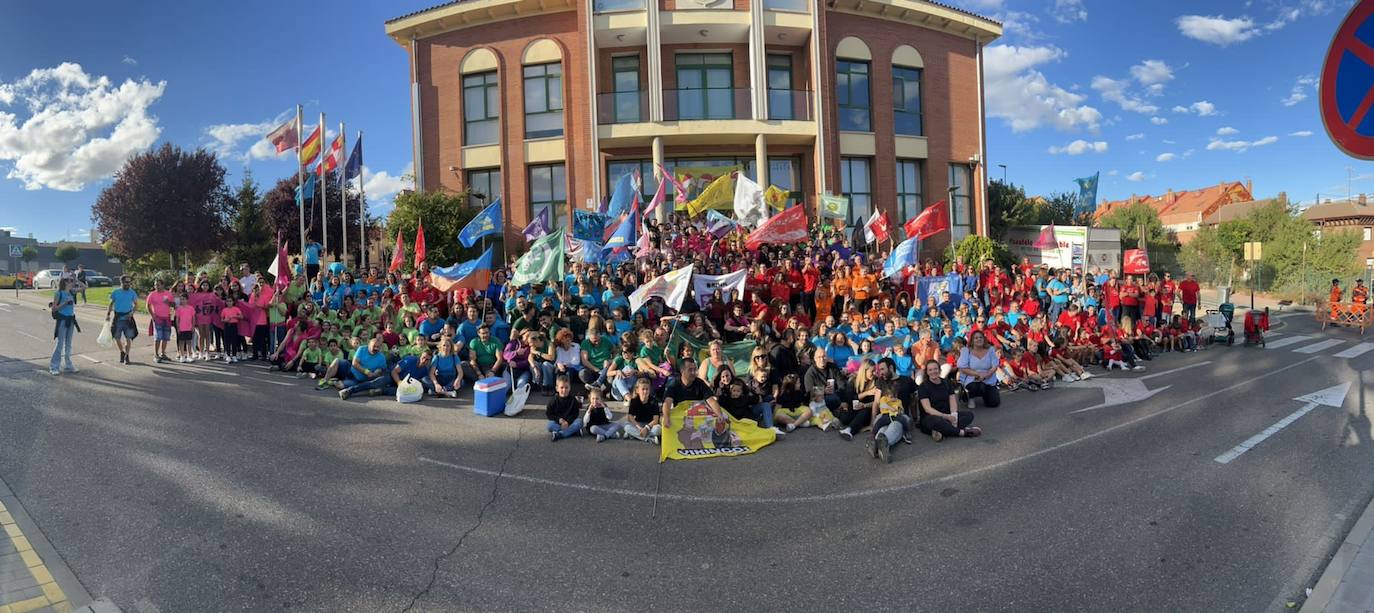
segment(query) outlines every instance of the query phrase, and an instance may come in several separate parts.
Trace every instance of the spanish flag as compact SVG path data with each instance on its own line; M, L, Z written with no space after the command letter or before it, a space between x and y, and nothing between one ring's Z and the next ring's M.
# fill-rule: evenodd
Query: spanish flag
M322 132L322 126L317 126L303 142L300 149L300 164L304 166L308 165L317 158L321 150Z

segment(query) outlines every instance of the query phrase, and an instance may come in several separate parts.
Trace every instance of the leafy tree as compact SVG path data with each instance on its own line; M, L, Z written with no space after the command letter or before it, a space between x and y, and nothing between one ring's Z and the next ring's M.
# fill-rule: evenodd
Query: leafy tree
M414 262L413 246L417 227L422 220L426 236L427 253L426 260L433 266L446 266L481 256L481 243L465 249L457 239L460 230L482 209L483 204L470 198L467 192L453 193L438 191L416 191L403 193L396 198L394 207L385 226L383 237L388 254L394 249L397 231L401 232L406 251L404 270L410 270ZM494 259L499 264L504 245L500 235L487 236L487 245L493 247ZM384 268L390 262L389 255L379 265Z
M298 209L295 196L298 178L291 176L279 180L272 189L261 195L261 205L269 235L274 242L277 235L281 236L289 253L300 253ZM304 221L307 239L324 243L324 225L320 223L321 193L327 198L326 215L329 222L328 231L329 241L327 255L337 257L341 254L343 245L343 212L340 206L338 186L339 174L331 171L325 178L326 190L316 189L312 202L307 203ZM361 247L362 225L359 221L363 203L355 190L349 189L346 195L346 203L348 211L348 246L350 253L357 254Z
M21 252L21 259L26 265L32 262L38 258L38 251L32 246L24 246Z
M1074 211L1077 195L1070 193L1055 193L1046 198L1027 198L1023 188L995 180L990 184L989 201L990 236L998 239L1005 237L1007 230L1012 227L1027 225L1045 225L1049 224L1066 225L1085 222L1075 216Z
M946 264L951 265L956 261L956 257L961 258L965 264L972 266L976 269L984 260L991 259L999 265L1005 267L1009 267L1014 263L1014 259L1004 243L985 236L969 235L953 246L947 249L945 255Z
M64 243L58 245L55 250L55 257L59 260L68 263L78 258L80 254L79 249L73 245Z
M100 242L112 242L115 252L128 258L137 258L155 251L202 254L220 247L228 232L228 219L234 206L224 183L225 171L214 154L203 149L189 152L165 143L161 148L134 156L117 173L113 184L103 190L92 208L92 216Z
M275 239L268 229L256 184L249 175L243 178L235 196L235 209L232 220L232 229L233 237L223 256L224 263L230 265L246 262L255 270L261 271L266 269L275 255Z
M1098 223L1100 227L1113 228L1121 230L1123 245L1135 246L1139 244L1140 228L1145 227L1147 244L1164 243L1169 240L1156 210L1143 200L1127 205L1115 208L1101 217Z

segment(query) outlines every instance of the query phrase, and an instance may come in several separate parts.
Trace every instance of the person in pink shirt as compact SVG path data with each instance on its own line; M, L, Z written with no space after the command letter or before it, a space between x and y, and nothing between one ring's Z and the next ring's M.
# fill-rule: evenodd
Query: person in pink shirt
M189 303L195 310L194 324L196 332L196 340L195 347L192 357L201 361L209 359L213 343L212 327L213 321L212 311L217 311L220 305L216 305L217 299L208 280L204 279L199 282L196 291L190 294Z
M252 337L255 327L254 319L259 316L256 312L261 310L252 305L251 297L236 302L242 314L241 318L237 323L235 331L231 332L239 337L239 345L242 354L252 349L248 344ZM246 358L241 355L237 361L241 361Z
M173 312L174 323L177 331L177 362L186 363L194 361L192 357L195 328L196 309L191 305L188 294L183 291L178 297Z
M149 293L146 303L151 316L150 326L155 343L155 353L157 362L168 362L167 347L172 335L172 310L174 306L174 297L172 293L166 290L164 282L160 279L155 279L153 291Z
M252 287L252 293L249 300L253 308L250 314L251 325L252 355L252 360L267 360L269 356L269 348L268 344L269 336L269 312L274 294L273 290L264 283L258 283Z
M245 317L238 301L231 294L226 300L225 307L221 310L219 315L223 326L224 346L224 359L226 363L234 363L240 361L243 337L238 332L240 324Z

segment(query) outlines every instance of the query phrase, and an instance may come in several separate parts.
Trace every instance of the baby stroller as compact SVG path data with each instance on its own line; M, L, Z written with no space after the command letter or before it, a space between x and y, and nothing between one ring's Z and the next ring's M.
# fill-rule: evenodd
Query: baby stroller
M1269 309L1266 307L1263 311L1257 310L1251 310L1247 311L1244 322L1244 344L1248 345L1253 344L1265 347L1264 333L1269 329Z
M1234 341L1234 332L1232 326L1232 318L1234 311L1234 305L1227 303L1223 303L1218 310L1207 310L1205 321L1209 331L1211 344L1217 344L1224 343L1231 346Z

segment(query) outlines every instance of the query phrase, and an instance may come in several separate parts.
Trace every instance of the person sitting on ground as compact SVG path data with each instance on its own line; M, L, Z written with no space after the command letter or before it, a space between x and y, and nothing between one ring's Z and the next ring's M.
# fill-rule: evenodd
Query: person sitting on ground
M915 385L910 378L897 375L893 362L888 358L883 358L876 367L876 395L871 411L873 422L873 434L868 443L870 454L886 463L891 461L891 447L902 441L911 443L910 433L912 429L912 421L905 401L916 392Z
M286 372L295 372L298 378L312 377L316 376L318 371L324 364L325 351L320 346L318 338L311 338L306 341L306 348L298 353L295 359L284 364L282 370Z
M840 435L847 440L852 440L854 433L860 432L869 424L870 414L868 410L860 410L853 404L856 400L848 378L840 368L831 362L824 349L816 349L813 355L813 364L804 377L805 389L810 390L821 389L825 395L827 407L831 410L834 420L834 425L838 426Z
M430 377L432 372L432 365L433 353L427 349L417 356L413 355L404 357L397 361L390 371L390 381L380 391L393 391L403 383L407 378L412 379L422 386L422 394L432 392Z
M625 426L624 422L616 421L612 412L604 400L604 394L601 389L595 387L588 389L587 398L587 407L583 418L583 422L594 436L597 443L603 442L609 438L622 438L622 430Z
M502 351L503 343L494 337L490 325L483 324L478 327L477 336L468 345L468 359L464 366L465 376L474 381L482 379L500 376L505 366L505 362Z
M428 375L429 388L435 396L447 396L455 399L464 382L464 371L461 361L456 354L452 340L448 338L443 338L439 341L438 350L438 355L432 358Z
M660 412L654 400L651 380L646 377L640 377L636 381L627 403L627 413L622 431L627 437L637 439L653 445L659 445L662 428L660 422L661 417Z
M672 428L671 415L671 410L677 403L689 401L705 401L715 410L719 412L723 410L711 388L697 376L697 367L696 360L689 355L680 360L678 374L666 385L663 396L661 419L664 429Z
M997 386L997 369L1000 362L997 352L988 345L986 337L981 333L975 333L970 336L969 345L960 352L957 364L959 371L959 378L967 397L967 408L972 410L976 398L981 398L985 406L991 408L999 406L1001 401Z
M584 424L583 417L584 410L580 399L573 396L570 376L566 374L561 374L556 377L555 390L555 396L550 399L546 408L547 427L551 442L574 436L580 436Z
M590 388L603 389L607 383L614 354L614 348L611 342L601 336L601 330L594 326L589 326L586 332L586 336L580 346L580 360L582 368L579 374L580 380Z
M366 391L371 395L380 394L390 381L386 371L387 361L386 353L381 350L380 338L370 339L365 347L359 347L355 352L350 363L338 359L329 368L318 387L322 388L329 384L341 389L339 395L341 399L346 399L355 393Z
M1009 371L1010 376L1004 381L1012 391L1023 388L1033 392L1050 388L1052 377L1041 370L1039 362L1032 353L1019 346L1012 346L1010 356L1007 360L1007 367L1004 372Z
M976 437L982 435L982 429L972 425L975 416L971 410L959 411L956 408L958 404L957 393L952 383L940 376L939 362L930 361L925 364L925 381L919 386L918 397L921 414L919 429L928 434L938 443L946 437Z

